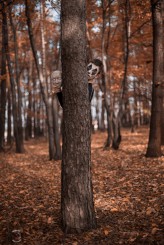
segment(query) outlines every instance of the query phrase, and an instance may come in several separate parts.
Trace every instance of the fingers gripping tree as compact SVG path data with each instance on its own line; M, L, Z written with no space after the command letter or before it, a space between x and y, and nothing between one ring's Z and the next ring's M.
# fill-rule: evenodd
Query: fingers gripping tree
M94 211L90 165L91 156L90 145L90 136L91 132L90 127L90 110L86 66L86 26L85 12L86 4L85 0L61 0L61 52L62 70L63 92L63 145L62 168L62 187L61 200L62 222L63 230L66 232L80 232L95 227L96 224Z

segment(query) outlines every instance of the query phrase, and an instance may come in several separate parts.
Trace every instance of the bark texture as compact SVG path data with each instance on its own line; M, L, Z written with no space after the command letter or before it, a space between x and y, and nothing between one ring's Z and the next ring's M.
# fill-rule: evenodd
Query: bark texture
M47 121L48 128L49 144L49 159L51 160L56 158L55 154L55 150L54 143L55 142L54 135L53 118L53 114L52 110L53 106L53 100L52 96L49 96L47 92L46 80L45 61L45 56L44 59L44 72L41 72L39 64L39 59L37 53L35 42L33 34L32 24L30 16L30 10L29 5L30 1L29 0L25 0L25 4L26 8L25 9L27 20L28 31L30 40L30 42L37 71L38 77L40 82L40 86L41 92L46 109ZM43 31L42 29L42 33L43 35ZM43 42L45 41L43 40L42 40Z
M5 124L5 116L6 98L6 64L5 47L5 20L3 16L2 21L2 41L1 58L1 74L2 78L4 75L4 79L1 80L0 87L0 151L3 151L4 144L4 140ZM1 5L2 9L4 6L3 2ZM4 15L5 14L1 15L4 16Z
M7 17L6 8L4 5L3 14L3 22L5 30L4 40L5 52L7 63L10 79L11 88L12 98L13 115L14 131L14 135L16 143L16 153L24 153L24 147L22 137L21 135L22 131L20 131L18 120L19 117L18 112L18 106L16 96L16 85L13 73L12 63L11 61L9 45L8 34L8 26Z
M162 92L163 70L163 31L162 10L162 1L156 1L152 0L151 2L152 6L152 10L153 38L153 79L152 100L151 117L150 128L149 139L147 151L146 156L149 157L160 157L162 153L161 152L161 124L162 102Z
M95 227L96 225L93 200L90 163L91 160L90 141L91 130L90 125L90 109L87 79L86 64L86 53L85 4L85 0L62 0L61 5L61 18L62 28L61 45L63 94L63 145L62 168L62 188L61 199L62 225L63 229L66 233L79 232Z

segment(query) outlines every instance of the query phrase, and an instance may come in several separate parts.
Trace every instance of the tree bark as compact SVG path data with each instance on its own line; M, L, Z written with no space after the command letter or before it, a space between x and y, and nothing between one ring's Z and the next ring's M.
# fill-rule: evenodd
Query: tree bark
M161 145L164 145L164 89L163 87L162 94L163 92L162 97L162 105L161 120Z
M104 100L103 102L106 109L107 115L107 138L105 144L105 148L107 148L110 146L112 139L112 126L111 107L111 101L109 106L108 98L107 98L109 94L110 100L111 100L111 95L109 90L107 93L107 87L108 77L107 73L108 69L107 59L108 55L108 49L109 43L110 29L111 28L107 27L107 22L110 26L110 21L109 16L108 17L108 22L107 19L107 14L108 16L109 14L110 7L111 2L109 2L109 3L104 0L101 1L102 5L102 16L103 20L102 31L102 46L101 44L102 52L102 61L103 65L102 82L102 86L100 86L100 87L104 94ZM106 41L106 37L107 35L107 39Z
M81 232L95 227L96 225L93 200L93 195L91 179L91 138L90 115L90 109L87 79L86 65L86 19L85 14L86 8L86 4L85 0L80 1L76 0L61 0L61 23L62 27L61 38L62 75L63 87L63 143L62 166L62 184L61 201L62 223L62 228L66 233L77 232Z
M11 90L12 89L8 88L8 94L7 92L8 102L8 106L7 110L8 110L7 112L8 116L7 115L8 119L7 125L8 123L7 130L7 142L10 146L12 141L11 130L11 113L12 115L11 110Z
M46 83L44 80L43 75L40 70L38 57L37 55L37 51L35 45L33 34L32 26L30 17L30 13L29 4L30 4L29 0L25 0L25 4L26 8L25 11L26 13L28 30L31 46L36 67L37 71L38 79L39 77L41 91L44 103L45 103L47 119L48 130L49 140L49 160L50 160L54 159L55 155L54 138L53 124L52 107L52 96L48 96L46 87Z
M18 110L17 115L17 122L18 128L19 140L21 147L21 151L22 153L24 152L24 148L23 131L22 113L22 95L21 90L19 70L18 53L18 48L17 43L18 45L16 29L13 22L12 15L11 6L9 6L9 14L10 22L13 34L14 45L15 63L15 79L17 86L18 99L17 106Z
M9 48L8 35L8 27L6 11L6 7L4 6L2 13L3 13L4 23L3 21L5 28L5 52L8 68L10 77L10 81L12 94L12 99L13 111L14 129L14 133L16 144L16 153L22 153L24 152L24 148L21 140L20 139L19 135L18 118L18 109L16 97L15 80L13 75L13 71L11 63L10 52Z
M54 159L57 160L61 160L61 154L62 156L61 152L60 139L59 127L58 120L58 114L57 103L57 99L55 96L53 99L53 116L54 128L55 144L56 152L55 150L55 155Z
M31 59L30 62L30 66L28 72L28 94L29 92L28 98L28 102L27 115L26 122L25 135L25 139L28 140L30 138L32 138L32 75L33 63Z
M159 1L151 0L152 10L152 14L153 36L153 75L152 96L152 101L151 116L150 129L148 146L146 154L147 157L160 157L162 153L161 152L161 124L162 102L162 95L163 73L163 30L162 9L162 1Z
M119 108L118 114L114 112L112 123L113 123L113 139L112 146L115 150L119 149L119 146L121 142L121 125L122 109L123 103L125 103L125 96L127 80L128 63L129 55L129 35L130 37L129 28L129 15L128 17L129 9L129 0L125 0L125 16L124 20L125 24L124 29L124 38L123 42L124 46L124 75L121 84L120 94L118 96L118 100L116 100L116 104L114 104L114 107Z
M162 105L162 111L161 126L161 145L164 145L164 80L162 84L162 90L163 94L162 98L163 96ZM164 27L164 1L162 1L162 13L163 25ZM164 51L164 39L163 41L163 53ZM164 60L163 62L163 71L164 69ZM163 76L164 78L164 73Z
M6 76L6 64L5 47L5 21L3 16L2 21L2 42L1 65L1 78L2 76L0 83L0 151L3 151L4 146L4 142L5 124L5 117L6 99L6 77L3 76ZM1 2L2 9L4 4L2 3Z

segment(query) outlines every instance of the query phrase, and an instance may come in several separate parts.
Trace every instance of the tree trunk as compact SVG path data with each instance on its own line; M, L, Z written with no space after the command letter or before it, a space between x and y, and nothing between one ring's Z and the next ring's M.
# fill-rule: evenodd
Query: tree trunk
M22 144L22 139L21 141L19 135L18 118L18 109L16 97L15 80L13 74L13 69L11 63L10 53L8 39L8 29L7 20L6 9L4 6L2 14L3 13L5 33L5 51L8 68L10 77L11 88L12 94L13 111L14 129L14 134L16 142L16 153L22 153L24 152L24 148Z
M119 109L120 111L119 103L119 99L117 96L115 99L114 97L114 102L115 100L114 105L115 105L113 111L112 123L113 129L113 135L112 148L116 150L118 150L121 140L120 126L120 122Z
M58 119L58 114L57 103L57 99L55 96L53 99L53 116L54 128L55 142L55 146L56 150L54 159L57 160L61 160L61 153L60 138L59 128Z
M30 138L32 138L32 72L33 64L31 59L30 62L31 60L29 69L28 74L28 94L29 92L28 99L28 104L27 115L26 122L25 135L25 139L28 140Z
M124 32L125 30L124 37L124 41L123 39L124 47L124 76L122 80L121 87L121 91L119 96L118 94L118 100L114 106L119 107L119 112L114 114L113 117L113 129L114 127L113 135L113 139L112 146L115 150L119 149L119 146L121 142L121 125L120 123L122 115L122 107L124 102L125 104L125 97L127 78L128 65L129 53L129 35L130 37L129 28L129 15L128 17L129 9L129 0L125 0L125 20L124 18L125 25Z
M62 228L66 233L77 232L81 232L95 227L96 225L93 200L93 195L91 179L91 171L90 167L91 161L91 139L90 116L90 109L86 68L86 20L85 16L86 6L85 0L80 1L76 0L61 0L61 23L62 27L61 38L62 75L63 87L63 144L62 167L62 184L61 201L62 223Z
M107 25L107 21L110 26L110 20L108 16L108 22L107 19L107 12L110 9L108 3L104 0L101 1L102 5L102 9L103 17L102 15L103 20L102 33L102 60L103 66L102 83L102 87L101 89L104 93L104 105L106 109L107 115L107 138L105 144L105 148L107 148L110 146L112 138L112 131L111 110L111 105L109 105L107 97L110 92L109 90L107 94L107 87L106 85L108 81L107 70L107 65L108 49L109 43L110 29ZM107 35L107 41L106 38L105 38ZM111 94L110 97L111 99ZM107 29L108 27L108 31Z
M50 96L48 97L46 85L46 83L44 80L43 74L41 73L39 65L39 61L36 48L35 45L33 34L32 26L30 16L30 11L29 6L30 2L29 0L25 0L25 4L26 8L25 11L26 13L28 30L31 46L33 54L37 71L37 73L40 83L40 87L44 103L45 103L47 119L48 130L49 140L49 158L50 160L54 159L55 155L54 138L53 124L52 107L52 97Z
M162 108L162 112L161 127L161 145L164 145L164 82L163 80L162 89L163 94L162 98L163 96ZM164 0L162 3L162 13L163 25L164 27ZM163 53L164 51L164 39L163 41ZM164 61L163 63L163 70L164 68Z
M45 39L45 30L44 26L45 18L45 11L44 0L40 0L40 15L41 19L40 23L41 37L41 42L42 50L41 48L42 52L41 51L42 55L42 71L43 79L46 84L47 85L47 77L46 62L46 54ZM47 87L46 85L47 91L48 93L48 85Z
M17 44L18 44L16 31L12 18L12 14L11 7L9 4L9 14L10 22L13 34L14 44L15 63L15 73L16 77L15 78L17 86L18 97L17 100L18 100L17 105L18 110L17 115L17 122L18 128L19 140L21 147L21 151L23 154L24 150L23 134L23 130L22 113L22 95L21 90L19 70L18 55L18 49Z
M163 31L162 10L162 1L157 1L153 0L151 1L152 7L152 13L153 35L153 77L152 98L151 119L150 125L150 129L148 146L146 154L147 157L160 157L162 153L161 152L161 124L162 102L162 95L163 73Z
M163 96L162 101L162 105L161 120L161 145L164 145L164 88L162 92L163 92L162 98Z
M11 110L11 90L12 89L8 88L8 94L7 92L8 102L8 117L7 115L8 119L7 125L8 123L7 130L7 142L10 146L12 141L11 137L12 139L11 134L11 113L12 115Z
M1 79L0 88L0 151L3 151L4 143L5 124L5 117L6 99L6 64L5 47L5 41L4 43L5 35L5 21L3 16L2 21L2 45L1 62L1 76L5 78L3 78ZM3 3L1 5L3 8Z

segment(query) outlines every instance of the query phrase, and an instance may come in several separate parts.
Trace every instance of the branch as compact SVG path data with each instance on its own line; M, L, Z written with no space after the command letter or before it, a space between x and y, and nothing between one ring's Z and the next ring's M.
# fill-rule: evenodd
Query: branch
M139 27L133 32L131 34L129 38L132 38L136 32L137 32L142 29L143 26L151 21L151 19L150 19L146 21Z
M13 4L15 0L7 0L9 1L0 0L0 6L1 4L0 12L2 12L4 8L9 6L9 5Z

